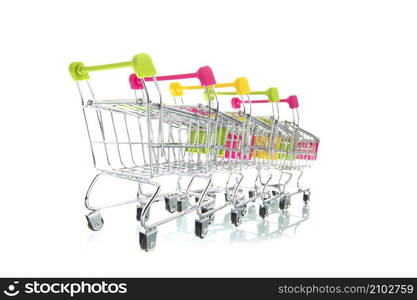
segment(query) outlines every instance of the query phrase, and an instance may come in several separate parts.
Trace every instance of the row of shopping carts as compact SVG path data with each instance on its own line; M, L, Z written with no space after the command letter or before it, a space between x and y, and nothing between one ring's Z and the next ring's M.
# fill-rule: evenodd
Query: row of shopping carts
M277 87L261 91L252 91L246 78L242 77L227 83L217 83L211 68L207 66L199 68L197 72L182 74L158 76L150 56L143 53L126 62L86 67L81 61L70 64L70 74L76 82L80 94L94 165L99 172L92 181L86 193L85 204L90 213L86 216L89 228L95 231L103 228L102 209L130 203L137 203L137 218L142 228L139 238L141 248L148 251L155 247L158 226L196 212L195 235L204 239L216 213L226 208L231 208L230 221L237 227L243 222L249 205L259 201L259 217L267 218L272 203L278 203L279 208L284 211L289 208L292 196L302 193L305 203L310 200L310 190L300 186L300 180L304 169L311 167L317 158L319 139L299 126L298 101L296 96L280 99ZM90 72L128 67L135 72L123 80L130 83L133 99L96 99L89 81ZM138 190L136 199L98 207L90 205L90 194L99 177L105 175L137 182ZM151 208L158 201L163 201L170 215L150 224ZM157 179L176 175L176 190L164 191ZM280 120L280 107L284 103L291 110L292 120ZM254 113L254 105L266 105L269 113L259 116ZM193 93L198 93L200 101L195 105L189 105L186 98ZM227 178L222 185L214 185L213 179L219 176ZM197 79L198 85L185 85L183 80ZM230 104L229 110L220 109L220 102ZM169 92L172 97L164 97L164 92ZM166 81L170 82L169 86L163 87ZM251 179L249 172L255 171Z

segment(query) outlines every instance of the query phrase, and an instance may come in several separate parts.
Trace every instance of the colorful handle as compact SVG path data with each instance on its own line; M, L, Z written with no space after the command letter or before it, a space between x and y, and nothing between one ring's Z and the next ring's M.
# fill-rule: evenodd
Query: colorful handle
M241 107L242 102L247 103L251 102L252 104L263 103L269 103L272 101L268 100L262 100L244 101L240 100L242 99L236 98L232 98L231 100L231 104L234 109L240 109ZM297 96L293 95L285 99L280 99L279 102L283 102L288 103L290 108L293 109L298 108L299 106L298 100Z
M69 67L69 71L74 81L80 81L90 79L89 72L100 71L114 69L122 68L133 67L137 76L141 78L151 76L155 76L157 73L152 60L148 54L142 53L134 56L132 60L124 62L92 66L86 66L81 62L75 62L71 63Z
M276 87L272 87L264 91L252 91L248 94L253 95L264 95L268 97L268 101L271 102L275 102L280 101L278 89ZM218 92L219 95L235 95L238 93L234 92ZM262 103L264 102L259 102Z
M205 66L200 68L194 73L179 74L173 75L157 76L154 78L158 81L162 81L177 80L186 79L197 78L202 86L208 86L215 85L216 81L212 70L209 66ZM129 81L132 89L143 89L143 85L141 81L136 77L136 74L130 74ZM155 79L152 77L145 77L144 80L147 81L152 81Z
M251 93L250 89L249 84L246 78L244 77L239 77L241 78L237 78L234 82L228 83L223 83L215 84L214 87L219 88L234 87L238 95L245 95ZM172 96L176 97L179 96L183 96L183 91L186 90L195 90L202 89L205 87L203 86L182 86L179 82L175 82L170 85L170 89Z

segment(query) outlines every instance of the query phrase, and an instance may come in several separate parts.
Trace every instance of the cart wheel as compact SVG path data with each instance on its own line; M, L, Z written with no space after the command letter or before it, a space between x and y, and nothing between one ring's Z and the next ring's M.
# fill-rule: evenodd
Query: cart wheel
M278 195L278 191L273 190L272 193L273 197L274 196Z
M207 235L208 231L209 220L204 220L196 219L195 222L195 234L196 236L201 238L202 239Z
M281 209L283 211L288 209L290 205L290 197L288 196L284 196L280 198L279 203L279 209Z
M156 244L157 233L157 229L156 228L152 228L154 229L147 230L144 232L140 232L139 237L139 242L141 249L146 251L147 252L155 248Z
M269 214L269 207L267 205L263 204L261 204L259 208L259 214L262 219L265 219Z
M188 198L186 196L182 195L177 198L177 212L181 212L187 209L188 209Z
M87 224L89 229L93 231L98 231L103 228L104 222L104 221L102 217L101 216L100 212L92 212L86 216L87 220Z
M141 217L143 208L142 206L137 206L137 212L136 217L137 221L141 221ZM150 209L149 209L145 217L145 221L148 221L149 219Z
M307 192L304 192L303 196L303 200L306 204L309 200L310 202L310 192L306 191Z
M255 191L251 190L248 192L249 198L251 198L255 196Z
M177 211L177 199L174 197L164 197L165 203L165 207L168 212L173 213Z
M231 220L232 224L236 226L237 228L241 223L241 215L240 213L236 211L232 211L231 214Z

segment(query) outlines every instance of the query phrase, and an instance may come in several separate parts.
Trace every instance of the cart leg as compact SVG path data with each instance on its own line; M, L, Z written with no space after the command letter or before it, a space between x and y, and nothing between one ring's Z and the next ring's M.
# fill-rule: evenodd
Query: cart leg
M90 184L88 189L87 190L84 202L86 208L89 210L94 212L96 210L90 205L89 200L90 194L94 186L99 178L103 173L98 173L93 179Z
M90 194L99 177L103 174L101 173L100 173L95 176L90 184L89 188L87 190L84 202L87 209L91 211L86 217L88 223L87 224L90 230L97 231L99 230L103 227L104 223L104 221L99 210L94 208L90 206L89 200Z
M137 221L141 221L141 218L142 212L144 208L144 206L140 204L140 205L137 206L137 208L136 217ZM145 221L148 221L149 219L150 211L150 207L146 213L145 217Z
M153 229L148 229L144 231L140 232L139 239L139 241L141 249L147 251L147 252L154 249L156 245L157 233L157 228L151 228Z
M203 214L208 212L214 208L214 204L212 204L208 206L202 208L202 210L201 210ZM206 218L208 218L209 224L213 223L215 218L215 216L213 212L212 214L209 214L211 215Z
M207 200L205 201L213 201L213 203L204 205L203 203L201 211L204 214L214 209L215 208L216 194L212 193L209 193L206 198ZM209 221L209 224L213 223L215 218L214 212L213 214L211 214L207 217ZM199 199L197 201L200 199L197 197L195 197Z
M233 200L228 198L231 198L227 195L229 195L233 192L233 188L229 188L228 191L227 190L224 194L225 201L228 202L231 200Z

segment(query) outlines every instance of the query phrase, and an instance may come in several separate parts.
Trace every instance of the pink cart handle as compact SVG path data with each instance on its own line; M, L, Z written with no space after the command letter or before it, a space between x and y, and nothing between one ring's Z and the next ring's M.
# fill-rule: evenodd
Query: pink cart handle
M290 108L293 109L298 108L299 106L298 100L297 96L293 95L285 99L280 99L279 103L280 102L283 102L288 103ZM240 99L236 97L231 99L231 104L233 109L238 109L240 108L243 101ZM250 102L254 104L261 103L272 103L268 100L253 100L251 101L244 101L244 103L248 103Z
M209 66L205 66L200 68L195 73L177 74L175 75L157 76L154 78L158 81L165 81L176 80L196 78L199 79L201 86L208 86L215 85L216 81L212 70ZM132 89L144 89L143 85L139 78L134 74L130 74L129 81ZM153 77L145 77L144 80L147 81L153 81Z
M129 77L129 81L131 88L131 89L136 90L140 90L144 88L142 81L139 79L135 73L131 73Z

